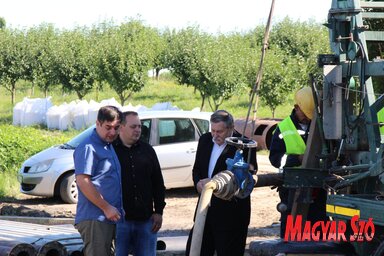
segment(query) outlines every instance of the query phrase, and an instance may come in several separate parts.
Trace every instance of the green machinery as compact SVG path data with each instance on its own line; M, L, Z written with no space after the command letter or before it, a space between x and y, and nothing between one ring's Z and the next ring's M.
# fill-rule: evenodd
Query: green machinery
M330 192L327 198L327 214L333 220L342 220L349 227L360 223L354 223L354 217L367 224L370 217L374 224L374 238L364 236L373 234L372 226L367 229L362 228L353 239L348 235L346 240L353 245L355 252L359 255L384 255L384 120L384 60L379 57L383 56L384 46L384 1L333 0L326 25L329 29L330 42L332 54L319 55L318 63L323 69L324 78L322 84L313 82L314 94L317 104L317 114L311 126L311 133L307 143L307 150L301 168L285 168L284 173L284 186L297 189L296 197L292 214L305 216L308 209L308 194L312 188L325 187ZM353 235L353 231L349 228L346 233Z

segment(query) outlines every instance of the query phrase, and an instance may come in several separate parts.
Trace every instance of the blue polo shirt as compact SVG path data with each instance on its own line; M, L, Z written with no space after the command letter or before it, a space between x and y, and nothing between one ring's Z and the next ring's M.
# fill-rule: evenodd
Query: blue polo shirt
M118 209L122 213L121 175L121 169L119 161L112 145L103 141L94 129L90 137L86 138L74 151L74 155L75 175L83 174L91 176L92 183L107 202ZM105 216L102 210L96 206L86 198L82 192L78 188L78 200L75 220L75 224L85 220L95 220L112 223Z

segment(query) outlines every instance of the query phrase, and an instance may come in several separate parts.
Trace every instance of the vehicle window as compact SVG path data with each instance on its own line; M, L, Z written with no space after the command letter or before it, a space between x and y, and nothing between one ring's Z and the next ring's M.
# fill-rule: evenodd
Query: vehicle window
M95 127L95 125L92 125L92 126L88 128L76 136L66 143L68 145L72 148L74 149L75 148L86 138L90 136Z
M209 132L209 122L208 120L200 119L194 119L194 121L196 124L200 132L200 134L203 134Z
M141 120L142 128L141 132L141 136L140 139L148 143L149 143L151 127L151 119L147 119L145 120Z
M160 119L159 122L158 129L159 143L160 145L164 144L177 143L191 141L195 141L195 129L190 119Z

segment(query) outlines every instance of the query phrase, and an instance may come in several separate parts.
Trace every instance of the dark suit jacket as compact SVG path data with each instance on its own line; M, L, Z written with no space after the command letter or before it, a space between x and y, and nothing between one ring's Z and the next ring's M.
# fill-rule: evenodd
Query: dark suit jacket
M206 221L206 225L208 224L218 230L228 230L247 227L249 225L250 217L250 197L245 198L243 199L235 198L229 201L220 199L212 195L211 204L209 208ZM212 136L210 132L201 136L199 140L193 171L193 179L195 187L200 179L208 178L208 168L213 145ZM227 158L233 158L236 151L236 147L227 145L218 159L214 169L212 177L219 172L227 170L227 167L225 162ZM257 169L256 156L256 149L251 149L251 159L250 163L254 165L255 169ZM247 150L244 150L244 160L247 161ZM240 133L234 132L233 137L240 137Z

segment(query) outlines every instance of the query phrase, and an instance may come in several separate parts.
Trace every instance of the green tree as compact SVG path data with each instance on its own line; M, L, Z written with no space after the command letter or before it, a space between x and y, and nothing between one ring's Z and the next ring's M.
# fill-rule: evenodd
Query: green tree
M171 69L180 84L192 85L200 94L202 100L200 109L204 110L205 102L207 100L212 110L217 110L222 103L227 100L240 88L245 86L245 75L243 67L243 62L248 52L242 36L239 34L212 36L201 31L196 27L189 27L176 34L171 45L172 52L171 53L172 65Z
M368 43L367 41L368 57L371 60L377 58L383 59L384 57L384 42L380 41L369 41ZM384 20L382 19L366 19L365 21L364 19L364 24L368 26L372 31L381 31L384 26ZM372 77L373 84L375 92L375 93L379 95L384 93L384 87L383 85L384 81L384 77ZM365 11L370 12L375 11L374 9L365 9Z
M57 74L55 71L55 59L54 57L56 52L57 46L58 33L54 29L53 25L47 24L43 24L39 26L31 28L27 31L28 51L28 58L29 66L27 74L27 79L31 81L33 85L39 86L45 94L46 98L48 95L49 88L54 85L59 83Z
M103 52L102 74L111 87L117 94L120 100L121 105L124 105L127 100L131 97L133 93L141 90L144 86L148 77L148 71L153 65L153 61L156 54L156 42L158 35L155 30L145 26L138 20L134 20L123 24L116 28L112 28L104 34L103 43L104 41Z
M155 38L157 41L155 45L155 53L154 62L153 66L154 66L156 80L160 79L159 78L159 74L161 69L169 69L171 64L171 59L170 61L171 55L170 48L170 44L172 40L173 33L168 29L166 29L163 33L157 32L159 33L157 37Z
M105 77L103 73L103 64L105 61L105 56L106 56L105 52L106 47L108 47L104 41L104 38L108 38L109 33L114 30L113 29L115 25L113 21L108 21L106 20L93 27L90 31L90 41L94 48L98 50L95 51L95 57L93 63L95 70L95 82L94 86L96 91L96 101L100 100L99 99L99 92L103 90L103 89L107 83Z
M233 34L231 35L220 35L213 40L210 44L203 48L203 52L204 56L198 66L201 71L203 84L202 90L204 90L205 94L209 96L208 101L212 110L214 111L218 109L221 104L226 100L230 99L239 89L246 87L245 73L241 66L248 51L245 47L243 37L238 34Z
M317 65L317 58L318 54L330 53L329 47L328 36L326 28L314 22L295 22L286 18L273 26L271 31L268 50L266 54L265 62L263 70L263 77L261 83L261 87L258 93L264 104L268 105L272 112L273 117L277 107L285 103L288 96L300 86L304 86L309 84L309 75L312 74L319 80L322 76L322 71ZM245 36L249 43L250 48L257 49L262 49L263 35L264 31L261 25ZM247 79L251 86L255 85L257 67L249 61L246 68Z
M6 22L4 18L2 17L0 17L0 29L5 29L6 27Z
M312 21L305 22L293 21L288 18L286 18L274 26L271 32L270 45L280 49L284 53L294 60L291 62L293 66L287 67L294 70L296 79L299 84L303 86L308 84L309 74L313 74L317 78L322 78L322 69L318 68L317 63L317 58L319 54L330 53L328 34L326 27Z
M91 43L88 30L84 28L77 28L72 31L65 31L59 35L57 47L57 52L55 60L59 80L63 87L63 91L75 91L80 100L92 90L96 77L96 68L94 61L97 49Z
M209 96L205 90L204 77L199 67L205 57L203 49L213 43L213 38L209 34L201 32L198 27L189 27L174 34L170 47L171 69L172 72L180 84L188 86L192 86L199 92L202 99L200 109L203 110L205 105L205 101Z
M27 56L26 52L27 44L23 31L13 30L0 30L0 82L11 94L11 101L13 106L15 102L16 88L16 82L20 79L25 78L26 72L28 68Z
M273 117L275 117L275 111L277 107L282 105L287 102L289 94L300 86L300 84L297 80L295 74L292 69L286 68L293 65L294 65L288 57L278 49L271 49L268 53L268 57L266 58L263 75L263 79L261 84L260 93L261 100L263 104L269 107L271 111Z
M263 74L259 89L257 92L263 104L264 105L268 106L271 111L273 118L275 115L275 111L277 107L285 103L288 99L287 95L299 85L298 81L295 80L292 69L291 57L278 48L272 48L272 46L267 50L262 70ZM262 49L261 42L250 40L248 58L245 57L244 66L247 82L251 90L252 90L256 82L258 67L260 60L260 55L259 50ZM263 33L260 29L259 33Z

